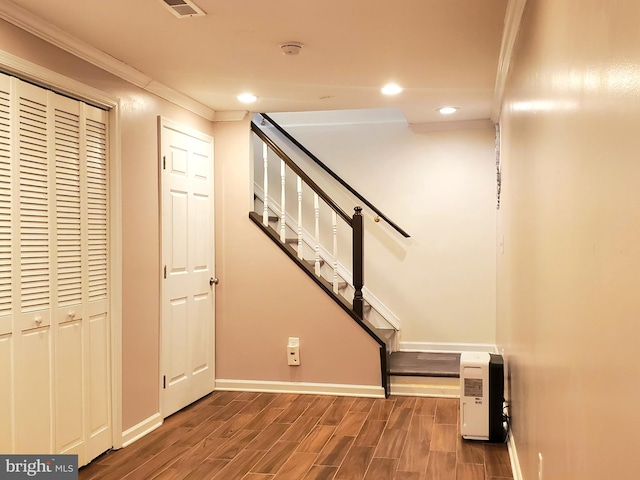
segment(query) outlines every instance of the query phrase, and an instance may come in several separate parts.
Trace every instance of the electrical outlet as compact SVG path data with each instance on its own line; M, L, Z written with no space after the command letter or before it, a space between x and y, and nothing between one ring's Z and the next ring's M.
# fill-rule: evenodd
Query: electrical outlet
M300 366L300 343L298 337L289 337L287 348L287 359L288 365L293 366Z
M539 452L538 455L538 480L543 480L543 457L541 452Z

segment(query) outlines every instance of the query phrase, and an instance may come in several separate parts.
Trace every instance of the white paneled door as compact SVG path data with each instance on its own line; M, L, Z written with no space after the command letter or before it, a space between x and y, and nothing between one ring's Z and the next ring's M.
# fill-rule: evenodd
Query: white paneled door
M0 402L0 451L7 453L69 453L78 455L81 466L112 446L108 295L107 112L0 73L0 382L3 386Z
M203 134L189 130L165 119L160 119L162 183L162 357L162 412L165 417L213 391L215 374L214 359L215 270L214 266L213 139Z

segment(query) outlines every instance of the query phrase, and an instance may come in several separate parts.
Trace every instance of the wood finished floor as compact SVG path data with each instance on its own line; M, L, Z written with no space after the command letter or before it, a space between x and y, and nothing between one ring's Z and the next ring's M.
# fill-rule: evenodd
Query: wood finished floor
M379 399L287 394L235 392L215 392L165 420L161 427L124 449L107 453L80 470L79 479L119 480L123 479L194 480L493 480L513 479L506 445L463 441L458 434L458 399L395 397Z

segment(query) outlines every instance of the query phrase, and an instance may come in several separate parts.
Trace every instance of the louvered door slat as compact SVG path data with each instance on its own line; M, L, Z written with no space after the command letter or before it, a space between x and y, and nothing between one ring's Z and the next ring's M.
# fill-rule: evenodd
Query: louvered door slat
M11 177L11 97L9 89L0 89L0 96L0 263L0 317L12 314L12 215L11 211L12 207L11 194L12 190Z
M57 300L59 308L80 304L82 300L82 240L81 219L80 144L80 118L78 114L56 108L54 118L55 168L56 196L56 217L58 264Z
M88 277L89 299L91 301L106 299L107 295L107 194L107 171L106 167L107 147L106 125L88 117L86 125L87 189L88 255Z
M47 110L45 103L19 95L19 130L18 139L19 157L18 161L19 177L20 218L19 222L20 234L21 266L20 286L21 310L25 313L46 309L50 307L49 226L48 145Z

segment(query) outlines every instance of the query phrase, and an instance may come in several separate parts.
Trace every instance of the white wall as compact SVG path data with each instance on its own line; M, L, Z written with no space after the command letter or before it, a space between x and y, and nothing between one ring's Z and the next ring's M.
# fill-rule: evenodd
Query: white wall
M414 134L404 122L373 124L312 125L308 123L309 113L304 114L305 125L296 125L296 113L272 115L297 139L390 218L412 236L405 239L383 222L375 223L371 212L365 211L365 285L401 319L401 342L495 344L495 144L493 127ZM339 204L350 214L358 202L339 195ZM328 181L320 179L318 183L329 191L335 190Z

